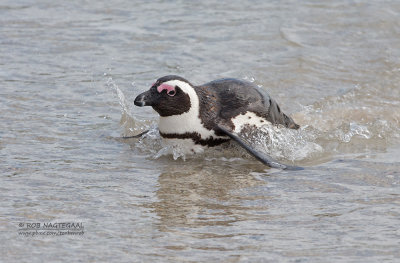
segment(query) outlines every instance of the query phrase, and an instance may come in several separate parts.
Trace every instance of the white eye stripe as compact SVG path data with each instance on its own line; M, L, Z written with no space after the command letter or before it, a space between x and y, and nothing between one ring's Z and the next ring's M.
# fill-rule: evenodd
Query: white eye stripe
M188 83L178 80L173 80L163 83L165 84L174 87L175 90L178 87L185 93L189 95L190 96L197 96L193 88Z
M189 84L185 82L178 80L172 80L165 83L171 86L180 88L180 92L182 92L188 95L190 99L191 106L189 111L179 115L175 115L164 117L160 117L159 124L159 128L160 132L165 133L172 133L183 134L187 132L195 132L199 133L202 138L207 138L211 137L218 138L227 138L218 136L217 136L213 130L210 130L204 127L200 118L199 105L199 98L193 87Z

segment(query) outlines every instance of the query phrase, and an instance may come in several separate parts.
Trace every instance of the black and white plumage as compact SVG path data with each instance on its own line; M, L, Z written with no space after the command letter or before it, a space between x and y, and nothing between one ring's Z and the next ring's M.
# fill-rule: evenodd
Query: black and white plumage
M243 128L257 129L266 124L281 125L286 128L295 129L300 128L292 119L282 112L276 102L266 93L252 83L236 79L220 79L199 86L195 86L185 79L174 75L170 75L158 79L149 90L137 96L134 103L138 106L151 106L160 114L159 127L160 135L166 140L183 145L188 152L202 152L205 146L211 147L228 141L232 139L263 163L271 167L286 169L293 169L298 168L278 163L263 153L257 151L240 138L240 133Z

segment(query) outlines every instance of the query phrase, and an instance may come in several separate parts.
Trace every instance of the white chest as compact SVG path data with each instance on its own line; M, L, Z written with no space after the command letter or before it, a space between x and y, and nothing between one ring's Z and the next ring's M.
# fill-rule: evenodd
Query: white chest
M216 136L213 130L206 129L203 125L200 118L190 112L185 113L181 115L177 115L165 117L160 117L159 122L159 129L161 133L170 134L178 134L197 133L202 137L200 138L206 139L212 136Z

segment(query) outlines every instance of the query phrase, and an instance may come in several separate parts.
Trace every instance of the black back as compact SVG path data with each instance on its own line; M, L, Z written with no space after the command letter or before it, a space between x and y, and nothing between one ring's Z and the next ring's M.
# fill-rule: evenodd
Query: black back
M253 83L236 79L220 79L195 87L200 100L200 114L206 128L213 129L216 123L222 123L234 129L231 119L240 114L244 114L248 111L253 112L259 116L264 118L273 124L280 124L292 129L297 129L300 127L293 120L281 111L277 103L264 91L259 88Z

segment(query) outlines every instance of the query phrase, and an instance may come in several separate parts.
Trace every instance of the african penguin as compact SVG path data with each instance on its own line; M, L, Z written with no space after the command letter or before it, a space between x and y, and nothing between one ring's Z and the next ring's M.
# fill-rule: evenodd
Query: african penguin
M199 86L195 86L185 79L174 75L169 75L160 78L153 84L149 90L137 96L133 104L139 106L151 106L160 115L159 124L159 131L164 140L185 146L186 152L201 152L206 147L212 147L227 142L232 139L263 163L271 167L286 169L295 169L299 168L278 163L263 153L257 151L240 138L240 133L243 128L259 128L265 124L280 125L292 129L300 128L292 119L282 112L276 102L266 93L250 82L230 78L215 80Z

